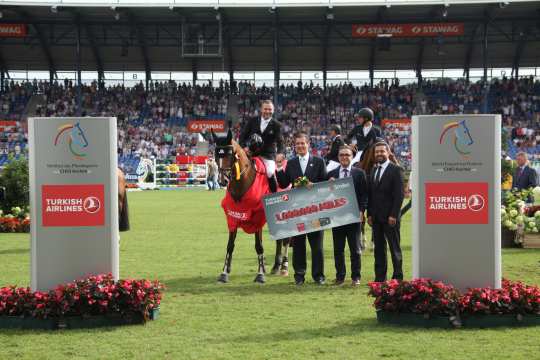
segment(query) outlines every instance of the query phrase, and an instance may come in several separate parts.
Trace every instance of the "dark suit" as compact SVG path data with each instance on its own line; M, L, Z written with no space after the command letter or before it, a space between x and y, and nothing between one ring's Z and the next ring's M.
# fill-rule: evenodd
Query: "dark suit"
M304 280L307 265L306 258L306 234L310 245L312 253L312 276L315 281L325 280L324 271L323 235L323 231L317 231L293 237L293 266L295 273L295 280ZM294 188L294 180L301 176L305 176L313 183L321 182L327 180L327 174L325 162L321 157L310 155L306 168L305 173L302 172L298 156L288 160L285 171L277 171L277 179L280 187L285 188L292 184Z
M344 142L340 135L338 134L332 141L329 152L326 154L325 159L327 164L328 164L330 160L337 162L339 162L338 155L340 147L344 145Z
M361 232L360 219L357 220L359 222L332 228L334 251L334 256L336 272L336 280L345 280L346 272L344 251L346 240L349 246L351 261L351 275L352 279L360 279L361 259ZM350 175L353 179L358 206L361 213L365 212L368 202L368 185L365 173L362 169L352 167ZM341 166L328 173L328 177L339 178L342 168Z
M282 124L278 121L272 118L262 134L261 131L261 117L255 117L248 120L241 133L239 139L239 144L244 147L252 134L256 133L260 135L264 143L261 151L259 155L268 159L275 159L276 153L283 153L284 149L283 145Z
M367 147L375 142L376 138L382 138L381 131L377 126L373 125L369 132L365 136L363 130L363 125L356 125L351 131L348 135L346 139L346 143L351 143L351 139L355 138L357 142L356 144L358 151L364 151Z
M524 189L528 189L532 187L536 187L538 184L537 174L536 171L526 164L521 172L519 166L516 170L513 176L512 188L516 188L520 190Z
M402 260L402 255L400 245L400 213L401 207L404 197L404 178L402 168L390 162L380 177L380 181L376 182L377 171L374 168L370 175L369 183L368 216L372 218L372 229L375 246L375 271L376 281L386 281L387 266L386 243L388 242L390 249L391 257L394 269L392 278L397 279L403 279ZM397 222L395 226L390 226L387 221L390 216L396 218Z

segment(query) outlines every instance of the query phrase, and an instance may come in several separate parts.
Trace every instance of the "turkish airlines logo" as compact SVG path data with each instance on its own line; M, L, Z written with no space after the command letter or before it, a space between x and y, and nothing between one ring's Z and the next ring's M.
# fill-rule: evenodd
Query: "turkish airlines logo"
M467 204L469 209L473 211L481 211L484 207L485 202L484 198L480 195L478 194L474 194L469 197Z
M96 213L100 210L101 206L100 200L96 197L92 196L85 198L83 204L83 208L87 213L92 214Z
M285 202L289 200L289 195L287 194L283 194L281 197L282 201L286 201Z
M425 206L426 224L489 224L489 184L485 182L451 182L449 183L425 183Z
M67 227L90 226L105 226L105 188L104 184L66 185L56 185L42 185L41 191L42 203L42 226L46 227L51 226Z

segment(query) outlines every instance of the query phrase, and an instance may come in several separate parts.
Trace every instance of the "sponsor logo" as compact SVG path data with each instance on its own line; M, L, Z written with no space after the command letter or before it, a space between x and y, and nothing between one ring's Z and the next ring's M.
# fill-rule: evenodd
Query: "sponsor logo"
M25 24L0 24L0 37L25 37L27 34L27 29Z
M450 142L454 147L454 148L463 158L467 159L471 153L470 148L474 143L473 139L468 128L465 120L458 122L450 122L444 125L443 129L440 135L439 144L443 144L446 138L450 138Z
M73 124L67 124L61 125L58 129L57 135L54 140L54 146L57 146L63 142L66 144L69 150L75 159L80 160L84 159L87 155L85 151L89 144L85 134L79 123Z
M312 228L317 229L321 227L321 224L319 219L316 219L311 221Z
M227 209L227 215L235 219L240 220L247 220L248 217L246 212L240 212Z
M189 132L203 132L211 130L215 132L225 132L225 120L189 120L187 128Z
M104 191L104 184L91 184L89 185L42 185L42 226L47 227L51 226L62 227L97 226L105 226Z
M304 223L297 223L296 226L297 226L297 230L300 232L302 232L306 230L305 225Z
M281 196L281 200L285 202L289 200L289 196L288 194L284 194Z
M489 220L488 183L425 183L425 200L426 224L488 224Z
M100 201L97 197L93 196L92 196L85 198L83 202L83 209L88 213L93 214L99 211L101 207L101 205Z
M481 211L484 207L485 202L484 197L478 194L475 194L470 196L467 202L468 208L473 211Z
M323 217L325 218L320 218L319 221L322 227L323 226L327 226L331 224L331 219L328 217Z

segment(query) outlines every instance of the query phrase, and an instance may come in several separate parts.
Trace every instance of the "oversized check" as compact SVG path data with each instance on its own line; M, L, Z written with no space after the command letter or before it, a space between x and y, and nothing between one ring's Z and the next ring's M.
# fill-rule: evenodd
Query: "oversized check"
M311 190L304 187L267 195L262 198L270 235L275 240L331 228L352 223L359 222L360 215L352 177L340 179L313 184Z

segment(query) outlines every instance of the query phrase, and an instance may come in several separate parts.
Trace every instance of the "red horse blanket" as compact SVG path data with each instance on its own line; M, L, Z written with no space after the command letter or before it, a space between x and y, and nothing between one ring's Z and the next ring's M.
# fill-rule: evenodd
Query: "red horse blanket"
M266 222L264 210L262 201L262 197L270 192L264 164L260 158L256 157L254 159L255 163L256 175L255 179L252 185L249 189L238 202L234 200L227 190L225 197L222 201L221 204L226 216L229 231L234 231L240 227L248 234L254 233L262 229Z

